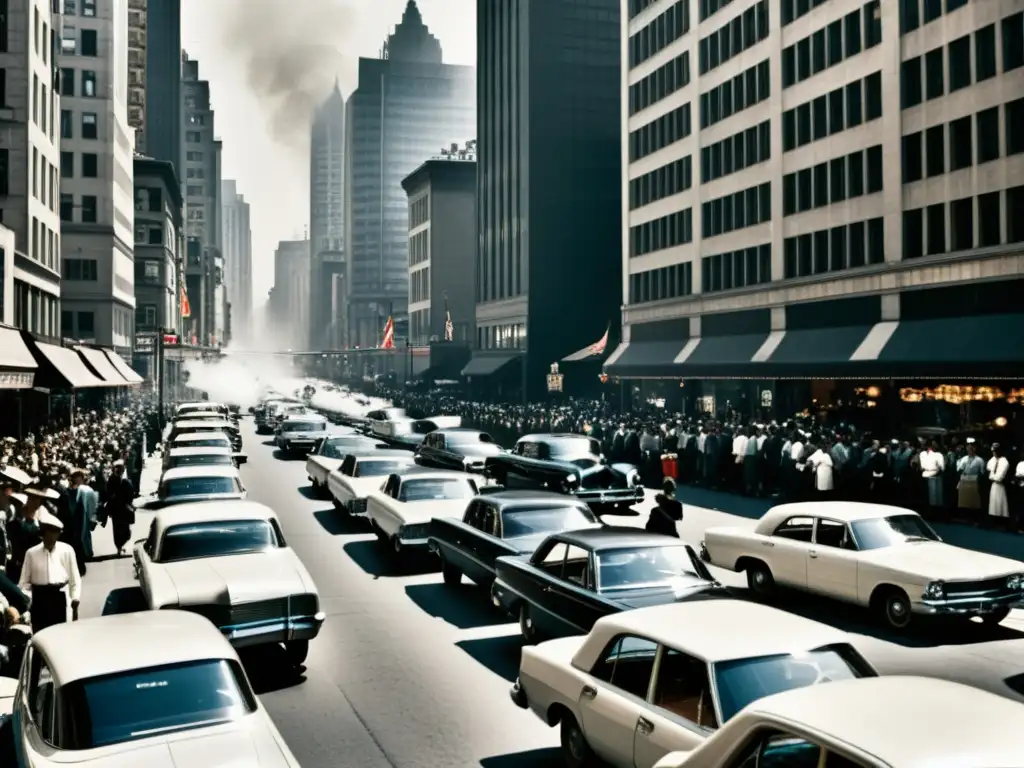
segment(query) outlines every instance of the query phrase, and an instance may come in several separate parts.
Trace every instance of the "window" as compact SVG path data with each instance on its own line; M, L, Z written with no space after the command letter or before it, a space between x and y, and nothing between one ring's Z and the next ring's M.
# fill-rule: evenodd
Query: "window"
M73 195L65 193L60 193L60 220L67 222L72 222L73 218L74 200Z
M81 130L83 139L98 139L98 117L97 113L91 112L82 112L82 125Z
M923 99L921 57L914 57L901 63L901 102L904 109L912 107L921 103Z
M60 137L63 139L69 139L73 138L72 119L72 112L69 110L61 110L60 115Z
M60 68L60 95L72 97L76 95L75 86L76 71L72 68Z
M92 195L83 195L82 200L82 223L96 223L98 210L98 201L96 196Z
M630 274L629 296L629 303L634 304L693 295L692 278L692 262L684 263L638 273Z
M817 529L815 535L815 543L819 545L834 548L841 548L852 549L853 546L849 536L847 526L841 522L823 518L819 518L817 524Z
M650 683L658 646L653 641L633 636L621 636L613 641L591 671L591 675L597 679L642 699L646 699Z
M1007 222L1007 243L1013 243L1024 242L1024 217L1018 216L1009 216ZM1006 193L1007 199L1007 211L1019 211L1024 210L1024 185L1009 188Z
M925 136L926 162L926 173L929 178L940 175L945 174L945 124L940 124L927 129Z
M689 9L690 5L689 0L680 0L628 39L628 53L629 67L632 68L647 60L687 33L690 27Z
M959 200L955 200L950 203L950 222L951 252L964 251L974 247L974 200L971 196Z
M951 93L971 85L971 66L970 35L965 35L949 43L949 89ZM940 62L939 66L941 71L941 48L938 49ZM929 91L929 98L934 98ZM929 52L928 56L933 55Z
M882 41L882 28L880 0L873 0L865 5L863 10L864 16L864 48L870 48L879 45Z
M999 245L1002 241L1001 234L1001 192L993 192L986 194L978 195L978 216L979 222L978 243L979 247L987 247ZM1021 216L1021 210L1008 209L1013 212L1012 218Z
M704 74L735 57L766 38L768 33L768 13L767 0L761 0L756 6L748 8L744 13L699 41L699 72Z
M82 281L96 281L98 277L97 261L92 259L64 259L62 263L62 278L67 280ZM79 328L81 331L81 323Z
M975 82L981 82L995 76L997 71L996 58L995 24L991 24L975 32L974 40L975 52ZM951 57L951 81L953 76L952 72L953 66Z
M759 285L771 282L771 244L763 244L758 246L710 256L703 257L701 261L703 292L709 293Z
M61 165L61 178L74 178L74 152L61 151L60 155Z
M885 247L884 220L881 216L867 221L867 255L869 264L882 264L885 260Z
M689 155L631 180L629 186L629 200L631 210L644 206L661 199L680 193L692 186L692 160ZM189 192L189 196L202 194L202 187L198 187L198 192Z
M864 173L864 155L863 151L858 151L846 156L846 163L847 168L846 172L849 195L851 199L864 195L865 180Z
M162 198L162 190L158 187L150 187L148 190L148 212L158 213L161 212L163 207Z
M653 705L701 727L713 730L719 727L706 663L687 654L666 647L659 664L654 692Z
M1002 20L1001 24L1003 57L1003 71L1007 72L1024 66L1024 12L1019 12Z
M1005 120L1006 150L1007 155L1012 155L1024 152L1024 98L1019 98L1005 104Z
M914 209L903 212L903 258L916 258L924 255L923 209Z
M917 29L920 25L920 21L919 0L900 0L900 4L899 8L900 14L900 29L902 35Z
M877 72L868 76L864 79L865 87L865 100L866 122L882 117L883 110L882 105L882 86L881 73Z
M976 114L976 155L978 165L1000 158L999 123L998 107L992 107Z
M190 162L202 162L204 158L203 152L197 151L188 151L186 154L186 160Z
M690 104L688 103L651 121L630 133L629 140L630 160L634 161L654 153L690 135L692 129ZM187 169L186 178L202 178L202 174L189 176L193 169Z
M791 517L783 522L775 531L773 535L779 537L809 543L812 541L813 519L809 517Z
M677 211L660 218L634 226L630 228L630 257L639 256L692 242L692 209Z
M163 231L162 227L156 226L152 226L148 228L148 237L147 242L151 245L163 245Z
M946 234L946 215L944 202L927 206L926 213L927 239L927 255L933 255L947 253Z
M700 115L701 127L707 127L726 119L741 111L767 99L770 92L768 59L759 64L748 69L707 92L700 94Z
M862 48L861 31L861 15L860 8L846 15L844 22L845 26L845 33L846 52L847 58L851 57L861 52Z
M766 183L703 203L701 208L702 222L702 235L705 239L770 221L771 217L770 202L770 183Z
M945 85L943 49L940 47L925 54L924 62L925 72L925 100L931 100L942 97L945 91ZM970 72L968 68L967 76L969 85Z
M706 147L701 150L701 174L703 183L714 180L748 168L770 159L770 122L766 121Z
M845 87L846 103L846 124L847 128L855 127L861 124L863 119L862 98L862 82L859 80L849 84Z
M94 57L98 55L98 45L97 30L81 30L81 55Z
M82 176L86 178L98 178L98 155L95 153L82 153Z
M969 167L973 164L972 117L968 116L952 121L949 125L950 172Z
M877 145L868 149L866 153L867 165L867 193L872 194L883 190L884 165L882 145Z
M186 131L186 141L189 143L201 143L202 139L201 132L197 131Z
M82 0L82 6L81 15L85 17L96 17L96 0ZM67 0L65 0L66 5Z

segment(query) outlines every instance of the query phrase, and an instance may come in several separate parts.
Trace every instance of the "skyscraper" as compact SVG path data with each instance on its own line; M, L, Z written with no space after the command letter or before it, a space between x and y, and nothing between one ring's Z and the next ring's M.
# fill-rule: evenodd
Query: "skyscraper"
M345 191L345 254L348 280L347 335L348 345L371 346L379 343L382 326L390 314L396 317L396 336L405 336L408 295L408 208L401 180L443 147L471 138L476 132L475 74L472 67L443 64L441 45L424 24L415 0L409 0L401 21L387 41L379 59L359 58L359 85L346 104Z
M228 341L245 343L252 318L252 275L251 250L250 208L243 195L238 193L236 181L224 179L221 186L221 199L223 246L227 300L230 307L230 336Z
M184 186L185 181L184 164L182 100L181 10L179 0L146 0L145 89L145 106L143 142L136 148L155 159L173 163L178 177Z
M343 249L344 227L343 182L345 130L344 101L337 82L330 96L317 112L311 131L310 164L310 236L311 252L310 341L314 350L333 347L340 341L334 332L338 327L337 321L344 305L343 301L336 306L331 297L335 294L335 276L344 276L344 256Z
M137 152L145 154L145 135L144 128L146 108L147 40L147 0L128 0L128 121L135 134L135 147Z
M270 320L269 325L270 341L279 348L304 351L309 319L309 274L310 240L280 241L274 257L274 284L269 303Z

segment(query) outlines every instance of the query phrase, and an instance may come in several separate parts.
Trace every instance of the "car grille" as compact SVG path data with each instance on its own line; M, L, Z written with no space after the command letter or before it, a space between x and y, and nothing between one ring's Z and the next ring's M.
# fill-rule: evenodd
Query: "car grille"
M288 598L276 598L275 599L235 604L230 607L230 624L243 624L283 618L288 617Z
M945 582L944 589L946 595L953 597L988 596L998 596L1009 595L1015 592L1007 587L1007 576L977 581L959 582Z
M423 539L428 536L430 523L419 523L415 524L405 525L401 527L400 536L403 539Z

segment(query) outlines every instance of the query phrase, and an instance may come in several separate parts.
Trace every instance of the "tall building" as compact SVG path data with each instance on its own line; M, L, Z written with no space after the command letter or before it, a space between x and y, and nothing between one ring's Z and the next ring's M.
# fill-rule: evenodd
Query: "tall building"
M58 202L60 158L57 133L60 108L58 59L60 16L52 13L50 0L8 0L0 27L0 69L3 73L4 92L0 97L0 221L13 235L13 247L5 236L4 282L11 292L10 316L20 328L51 337L60 335L60 299L61 239ZM14 260L9 264L6 256L11 247Z
M106 3L73 3L65 6L61 38L60 166L61 170L60 205L62 240L62 299L61 326L63 336L110 346L130 362L134 333L134 203L133 172L134 136L128 124L128 0L116 0ZM71 16L72 6L79 11L79 16Z
M146 112L147 34L147 0L128 0L128 121L135 134L135 143L136 151L142 154L146 154L144 125Z
M311 244L308 239L280 242L274 254L274 284L269 304L270 310L270 330L275 344L282 349L306 351L309 322L309 311L310 281L309 264Z
M230 308L230 337L228 341L245 343L252 323L252 280L250 206L237 190L237 183L232 180L223 180L221 188L223 251L226 274L225 278L228 304Z
M162 330L180 332L180 287L178 282L184 247L184 232L180 184L171 163L139 156L134 159L135 209L135 291L136 303L135 328L138 333L153 334Z
M921 0L813 3L740 0L730 2L633 3L623 25L623 126L623 217L630 226L623 239L623 342L607 361L607 372L624 377L694 380L682 390L699 410L776 408L787 416L810 405L865 402L889 404L943 400L941 382L1009 374L1019 378L1024 351L1024 320L1019 301L1024 254L1024 3ZM917 394L892 380L917 379Z
M473 380L506 377L531 396L544 390L550 364L596 340L619 319L621 209L620 127L620 12L618 0L557 0L520 4L477 0L478 157L477 162L477 347L480 351L463 372Z
M331 94L316 114L311 132L310 167L310 239L312 253L310 311L311 324L310 335L311 349L325 349L340 346L341 339L337 333L342 329L336 321L343 317L344 303L335 303L337 276L344 287L344 227L343 182L345 132L344 101L337 82Z
M173 163L180 183L184 184L184 132L186 128L183 115L182 77L183 73L181 34L181 0L141 0L146 3L145 18L145 65L143 72L145 89L144 100L143 139L138 146L138 150L155 159Z
M381 330L389 315L396 318L397 337L405 334L408 293L408 206L400 181L424 161L453 141L467 139L475 133L475 75L472 67L443 64L440 44L424 24L414 0L409 0L400 24L386 41L380 59L359 58L359 85L346 104L345 191L345 255L348 276L347 337L349 346L374 346L380 343Z

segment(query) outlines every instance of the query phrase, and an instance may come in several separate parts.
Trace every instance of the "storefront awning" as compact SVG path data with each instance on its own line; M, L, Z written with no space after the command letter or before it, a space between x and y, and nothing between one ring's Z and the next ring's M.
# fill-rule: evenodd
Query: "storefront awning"
M0 389L26 389L32 387L38 365L28 346L22 337L19 330L12 328L0 328Z
M632 378L669 378L682 368L677 363L678 358L683 354L689 345L686 339L670 341L653 341L623 342L605 362L604 370L610 375Z
M55 388L63 388L79 389L111 386L89 371L83 359L75 350L37 342L36 346L40 352L56 371L60 379Z
M845 377L856 373L856 363L852 362L854 355L864 344L872 330L871 324L842 327L787 330L773 334L779 340L763 362L753 362L751 373L757 375L764 374L764 378L808 378Z
M123 360L117 353L112 350L101 350L116 371L125 379L128 384L133 385L142 383L145 380Z
M520 358L521 354L479 354L473 356L465 367L461 370L461 376L479 377L492 375L507 365Z
M759 368L775 348L781 337L780 332L770 333L742 334L692 338L686 350L678 359L681 364L678 368L680 378L697 377L756 377L760 372Z
M104 353L100 350L78 346L73 349L84 358L88 368L109 386L114 387L127 386L128 382L118 373Z

